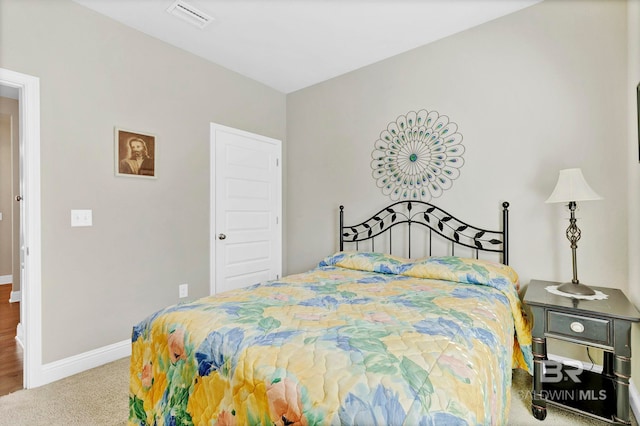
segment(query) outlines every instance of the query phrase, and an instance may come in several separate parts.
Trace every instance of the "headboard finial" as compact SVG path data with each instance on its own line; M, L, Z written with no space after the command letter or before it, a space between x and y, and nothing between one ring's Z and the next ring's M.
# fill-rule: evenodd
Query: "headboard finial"
M510 203L506 201L502 203L503 209L503 248L502 252L503 254L503 258L502 263L508 266L509 262L509 235L508 231L509 227L508 220L509 211L508 208Z
M340 221L339 228L339 240L340 244L339 245L340 251L344 251L344 235L343 231L344 225L344 206L340 204L339 209L340 207L339 220Z

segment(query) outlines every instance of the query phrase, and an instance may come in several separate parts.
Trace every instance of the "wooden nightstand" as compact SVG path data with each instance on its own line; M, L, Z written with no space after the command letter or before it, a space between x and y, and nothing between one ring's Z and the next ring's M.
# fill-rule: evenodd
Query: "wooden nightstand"
M556 282L532 280L527 288L523 302L530 307L533 315L532 346L534 358L532 413L540 421L546 417L546 403L553 404L615 424L630 424L629 409L629 379L631 375L631 322L640 322L640 314L619 289L591 287L608 295L606 300L582 300L556 295L547 291L544 287L561 284ZM582 370L579 366L568 366L547 360L546 338L551 338L605 350L602 372Z

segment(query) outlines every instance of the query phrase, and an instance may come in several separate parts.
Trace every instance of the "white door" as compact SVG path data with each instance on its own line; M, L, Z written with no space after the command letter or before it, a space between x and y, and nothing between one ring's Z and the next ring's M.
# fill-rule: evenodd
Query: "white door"
M211 293L217 293L279 278L281 274L282 253L281 196L282 191L281 162L281 141L212 123L211 130L212 205L211 210Z

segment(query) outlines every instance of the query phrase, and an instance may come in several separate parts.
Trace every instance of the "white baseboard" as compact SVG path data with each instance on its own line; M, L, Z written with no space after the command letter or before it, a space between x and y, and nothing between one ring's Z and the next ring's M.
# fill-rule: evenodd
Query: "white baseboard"
M21 291L12 291L10 295L9 303L21 302Z
M36 386L41 386L73 375L108 363L131 355L131 340L129 339L100 348L50 363L42 365L42 368L39 382Z
M13 281L12 275L3 275L5 276L0 276L0 285L9 284L11 284Z
M24 339L23 328L22 323L18 323L17 327L16 328L16 334L15 338L18 343L21 347L23 351L25 347L24 343Z

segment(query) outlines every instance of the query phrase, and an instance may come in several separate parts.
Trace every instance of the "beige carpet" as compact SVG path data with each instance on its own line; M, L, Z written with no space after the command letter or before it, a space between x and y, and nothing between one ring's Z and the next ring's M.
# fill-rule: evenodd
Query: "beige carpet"
M0 398L0 426L39 426L60 425L105 426L126 425L128 410L128 359L123 359L36 389L18 391ZM550 406L546 420L542 422L535 419L530 412L530 401L531 377L522 370L514 371L512 404L509 424L517 426L535 425L540 426L606 425L610 424L581 416ZM632 418L632 425L637 426L636 420Z

